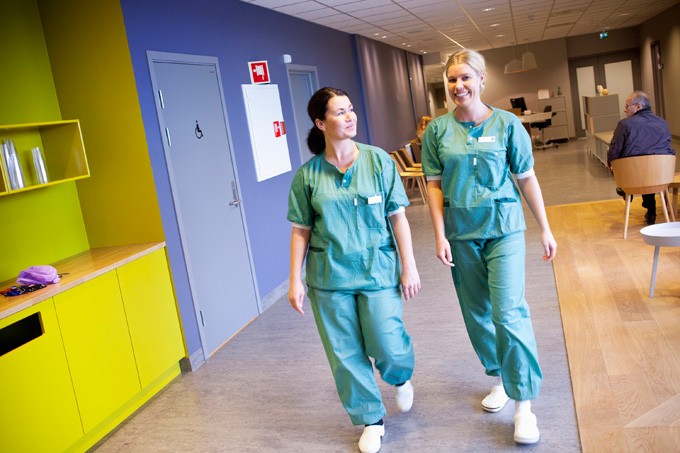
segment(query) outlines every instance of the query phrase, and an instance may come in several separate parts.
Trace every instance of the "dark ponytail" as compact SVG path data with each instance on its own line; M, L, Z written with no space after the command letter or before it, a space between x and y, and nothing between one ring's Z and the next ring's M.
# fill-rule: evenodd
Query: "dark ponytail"
M325 147L325 138L323 132L316 126L315 121L318 119L324 121L326 116L328 103L330 99L336 96L344 96L349 97L345 91L330 87L325 87L320 89L311 97L307 107L308 114L314 125L309 131L307 139L307 144L311 152L316 155L324 153Z

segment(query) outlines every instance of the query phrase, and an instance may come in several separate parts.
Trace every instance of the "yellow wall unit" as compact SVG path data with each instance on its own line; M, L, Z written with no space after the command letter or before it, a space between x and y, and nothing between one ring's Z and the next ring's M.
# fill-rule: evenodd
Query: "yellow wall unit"
M150 243L90 250L53 264L58 271L65 274L60 282L37 291L6 299L0 309L0 452L8 451L49 453L84 452L134 412L180 373L179 360L184 354L178 316L163 243ZM25 344L15 341L17 321L27 333ZM13 280L0 283L3 288L11 284ZM9 325L15 330L4 330Z
M80 285L66 292L54 296L54 301L75 391L85 432L88 432L135 395L140 389L133 353L115 271L112 271Z
M83 435L83 431L52 300L49 299L0 321L0 400L2 406L0 410L0 451L11 452L39 453L64 450Z
M118 277L140 379L141 386L145 388L185 355L176 307L168 302L174 300L171 282L164 250L158 250L117 269Z

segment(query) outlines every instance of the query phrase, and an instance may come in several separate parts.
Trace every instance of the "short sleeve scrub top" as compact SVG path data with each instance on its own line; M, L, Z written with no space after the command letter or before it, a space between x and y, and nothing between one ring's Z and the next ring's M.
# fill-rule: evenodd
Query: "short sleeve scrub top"
M387 217L404 209L409 203L394 163L389 155L378 147L357 143L359 153L355 162L343 173L325 159L323 155L317 155L299 168L293 180L290 192L288 218L295 226L311 230L306 266L306 281L309 287L325 290L377 290L399 286L400 268L395 241Z

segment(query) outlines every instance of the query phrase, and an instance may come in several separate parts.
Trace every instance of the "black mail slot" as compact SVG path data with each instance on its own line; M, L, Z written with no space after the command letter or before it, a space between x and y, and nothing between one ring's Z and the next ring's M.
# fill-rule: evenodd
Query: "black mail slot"
M39 311L12 324L0 329L0 356L4 355L37 338L43 334L43 330Z

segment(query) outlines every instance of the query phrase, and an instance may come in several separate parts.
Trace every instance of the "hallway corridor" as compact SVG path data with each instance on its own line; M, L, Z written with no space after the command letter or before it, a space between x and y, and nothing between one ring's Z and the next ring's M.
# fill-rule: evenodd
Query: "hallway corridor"
M340 404L310 309L304 318L291 309L284 296L193 373L184 373L92 450L98 452L355 452L362 427L353 427ZM518 447L513 441L512 403L495 415L483 412L479 403L493 383L485 374L468 341L449 272L434 256L434 239L427 209L414 193L407 214L411 223L415 252L423 288L415 299L404 304L404 320L415 345L416 367L413 379L415 398L413 409L407 415L397 412L392 388L379 380L388 414L385 419L386 431L381 452L509 452L530 450L534 452L581 452L565 345L552 264L543 263L536 222L526 207L527 229L527 278L526 297L530 305L544 379L541 394L533 405L542 434L538 445ZM548 206L618 198L614 191L614 181L602 164L584 153L585 140L574 140L556 149L536 152L536 171Z

